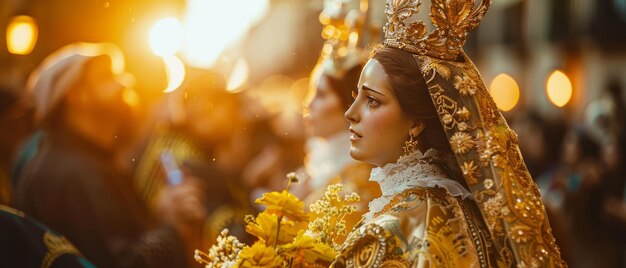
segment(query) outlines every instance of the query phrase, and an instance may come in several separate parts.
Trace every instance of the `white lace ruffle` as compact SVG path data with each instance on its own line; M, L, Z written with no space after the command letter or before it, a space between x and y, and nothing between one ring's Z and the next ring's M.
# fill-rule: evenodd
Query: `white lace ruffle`
M436 158L440 155L436 150L431 149L424 153L418 150L415 152L402 157L395 163L390 163L380 168L374 168L371 173L370 180L379 183L382 193L382 197L372 200L369 204L369 211L364 216L365 220L370 220L373 215L380 211L390 202L392 197L408 189L419 187L424 188L429 188L440 187L445 189L453 196L460 196L463 198L471 197L471 193L459 183L448 178L441 168L428 160Z

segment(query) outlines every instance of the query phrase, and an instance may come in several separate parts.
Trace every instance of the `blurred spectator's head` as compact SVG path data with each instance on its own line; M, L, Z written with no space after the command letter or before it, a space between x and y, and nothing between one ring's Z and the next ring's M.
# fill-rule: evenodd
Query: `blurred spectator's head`
M525 110L517 113L511 122L511 127L515 130L519 137L519 146L529 171L534 178L537 178L553 166L558 164L560 159L559 151L566 129L561 121L549 120L544 118L537 112L533 110Z
M0 159L3 165L9 165L11 160L14 156L16 150L23 140L31 133L33 127L32 120L32 105L24 95L24 91L19 89L6 86L0 86L0 129L11 131L0 131Z
M528 111L521 113L512 121L512 126L520 137L519 142L520 147L526 159L542 159L546 157L546 149L545 151L546 140L544 134L548 123L536 112L532 111Z
M588 105L585 111L585 124L589 130L591 136L601 147L602 160L608 169L613 170L621 166L622 157L625 152L624 146L626 145L625 141L626 133L624 130L626 122L626 111L623 98L622 87L617 77L609 80L598 99L591 101Z
M240 113L241 105L241 97L237 94L226 91L226 81L220 74L208 71L198 71L195 77L190 78L188 82L180 89L176 91L170 100L173 120L175 124L184 126L190 133L201 141L211 143L222 142L230 138L237 129L241 127L242 121Z
M344 119L344 114L353 102L352 92L356 91L358 82L363 65L357 64L347 70L343 70L340 74L335 68L318 68L313 73L311 77L312 81L312 97L307 105L307 111L306 122L308 135L328 138L342 131L346 131L348 127L348 122ZM327 60L322 67L333 64L333 60Z
M595 141L590 134L589 129L583 126L576 126L569 131L565 137L563 145L562 158L564 163L572 165L586 159L599 159L600 153L600 144Z
M138 103L137 96L133 90L126 86L129 75L124 72L124 61L123 56L118 48L111 44L93 44L79 43L69 45L48 56L29 78L29 87L32 91L35 101L35 116L38 123L46 130L70 129L86 136L85 138L107 143L102 145L108 146L125 143L132 135L132 129L135 124L133 107Z

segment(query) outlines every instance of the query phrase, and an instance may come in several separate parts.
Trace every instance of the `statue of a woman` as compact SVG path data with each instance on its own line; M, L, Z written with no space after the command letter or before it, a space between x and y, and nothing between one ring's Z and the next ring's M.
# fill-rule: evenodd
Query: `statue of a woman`
M497 109L474 65L461 50L468 32L477 26L490 5L490 1L432 0L430 10L434 30L428 34L424 22L409 22L418 11L420 0L388 0L386 10L387 20L384 45L375 51L362 72L354 102L345 115L350 123L351 157L374 165L370 179L380 184L383 196L369 203L369 211L348 236L333 266L340 267L555 267L566 266L554 241L538 190L525 166L517 145L517 138Z

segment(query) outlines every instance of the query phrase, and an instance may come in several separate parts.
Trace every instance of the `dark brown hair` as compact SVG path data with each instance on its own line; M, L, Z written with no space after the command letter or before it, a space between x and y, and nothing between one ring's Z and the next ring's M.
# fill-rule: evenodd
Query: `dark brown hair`
M362 64L358 64L346 72L342 79L338 79L331 76L325 73L322 74L322 79L327 79L333 92L339 96L342 105L346 110L350 107L354 100L352 96L352 92L357 89L358 83L363 66Z
M414 56L409 52L395 48L383 47L375 51L372 58L378 61L382 66L389 79L391 85L404 113L415 119L424 123L425 127L418 139L422 150L433 148L445 154L451 153L451 149L428 90L426 83Z

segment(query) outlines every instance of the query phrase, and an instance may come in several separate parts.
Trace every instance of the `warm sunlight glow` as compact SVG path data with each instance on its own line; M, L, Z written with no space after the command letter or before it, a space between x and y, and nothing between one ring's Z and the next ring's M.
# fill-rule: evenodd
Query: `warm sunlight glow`
M289 90L289 95L292 99L288 102L291 110L301 115L303 111L303 104L306 103L305 100L308 96L307 96L309 89L310 82L309 77L304 77L295 81L291 86Z
M119 47L112 43L87 43L83 42L77 43L70 46L74 48L72 50L76 50L79 54L87 56L94 56L106 54L111 58L112 62L112 72L117 75L123 75L125 72L125 59L123 54ZM126 82L132 83L134 78L129 76L125 76Z
M254 97L258 99L260 104L268 110L268 112L273 113L283 110L288 107L285 106L292 101L291 97L284 93L289 92L289 90L295 81L291 78L284 75L275 75L267 78L260 84L259 88L251 93Z
M124 102L133 107L139 105L140 101L140 97L139 96L135 90L129 88L125 88L122 93L122 97Z
M506 74L499 74L491 83L489 91L499 109L506 112L512 110L517 104L519 100L520 94L519 86L515 80L510 76Z
M155 23L150 32L149 40L151 49L152 49L153 53L159 56L167 56L172 55L181 49L185 40L184 35L184 28L180 22L174 18L164 18Z
M38 33L38 29L36 21L32 17L21 15L23 16L17 16L12 18L9 23L7 29L6 35L7 45L8 51L13 54L22 55L26 55L30 54L34 47L37 41Z
M550 75L547 81L547 85L546 89L549 100L556 106L560 108L566 105L570 100L572 96L573 91L571 82L567 75L561 71L557 70Z
M185 67L181 60L177 56L171 55L163 58L165 65L168 83L168 87L163 91L166 93L174 92L172 91L177 90L184 80L185 76Z
M186 10L186 42L182 52L182 56L186 63L192 66L202 68L208 68L212 67L223 51L237 41L247 33L248 29L265 16L269 9L269 0L248 0L228 1L206 0L188 0Z
M246 82L248 78L249 74L249 68L247 63L244 58L240 58L237 62L231 74L230 75L226 89L230 92L235 92L239 91Z

